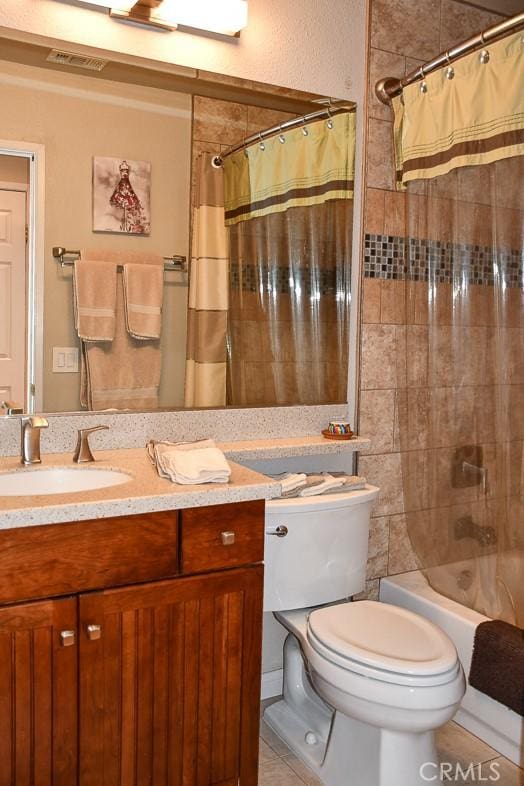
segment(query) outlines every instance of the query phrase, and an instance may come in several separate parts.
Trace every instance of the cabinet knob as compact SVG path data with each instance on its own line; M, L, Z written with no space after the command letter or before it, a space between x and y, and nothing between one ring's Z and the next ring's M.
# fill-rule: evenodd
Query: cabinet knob
M101 638L101 626L96 624L89 624L86 628L87 636L89 640L97 640Z
M64 630L60 632L60 646L65 647L73 646L75 643L76 635L74 630Z
M221 533L221 539L222 545L227 546L233 545L235 542L235 531L225 531Z

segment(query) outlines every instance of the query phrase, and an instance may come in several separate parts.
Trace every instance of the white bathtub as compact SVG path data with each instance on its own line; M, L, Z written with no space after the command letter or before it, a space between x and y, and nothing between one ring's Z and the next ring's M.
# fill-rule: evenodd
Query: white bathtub
M442 628L454 642L467 678L470 669L474 635L477 626L489 618L439 594L430 587L424 575L419 570L382 579L380 586L380 600L409 609L429 619ZM519 715L503 705L468 685L464 699L455 719L458 723L515 763L522 766L524 762L524 721Z

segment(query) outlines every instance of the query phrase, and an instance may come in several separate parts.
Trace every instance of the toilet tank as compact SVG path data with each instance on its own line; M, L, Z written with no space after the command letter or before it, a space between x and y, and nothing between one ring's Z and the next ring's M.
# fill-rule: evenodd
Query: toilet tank
M371 506L378 494L378 488L368 485L363 490L311 497L269 500L266 504L264 606L265 611L289 610L323 604L345 598L364 590L367 558L369 526ZM287 528L287 533L283 538L274 534L278 526Z

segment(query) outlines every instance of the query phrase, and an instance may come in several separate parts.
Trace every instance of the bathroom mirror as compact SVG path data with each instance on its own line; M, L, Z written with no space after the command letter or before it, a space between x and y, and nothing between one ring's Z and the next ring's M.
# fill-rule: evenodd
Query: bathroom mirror
M161 360L160 384L155 404L118 399L94 399L87 409L171 409L205 406L237 406L335 403L346 402L350 311L352 200L346 191L321 204L308 204L299 198L283 209L266 216L264 211L227 228L227 279L220 299L228 305L217 307L213 283L208 297L194 302L190 295L190 256L206 256L206 236L215 231L205 223L216 205L202 203L199 160L225 154L250 135L260 135L259 151L273 143L291 151L292 132L314 137L313 121L326 133L355 107L323 97L172 66L160 71L74 54L40 45L1 40L0 203L0 401L11 401L29 411L60 412L87 411L81 403L82 348L75 325L73 302L73 264L76 259L106 254L122 262L154 253L165 263L161 337L152 350ZM219 371L224 396L213 399L207 394ZM200 246L190 243L199 209ZM224 357L216 351L218 323L223 331ZM288 121L308 116L299 126L287 127ZM118 355L109 367L118 376ZM192 374L192 391L188 397L188 374ZM131 365L143 362L138 355L130 358ZM188 351L188 322L193 349Z

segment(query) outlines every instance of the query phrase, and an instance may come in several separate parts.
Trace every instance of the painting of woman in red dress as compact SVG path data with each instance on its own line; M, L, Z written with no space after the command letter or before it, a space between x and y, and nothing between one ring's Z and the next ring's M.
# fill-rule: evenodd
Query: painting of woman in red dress
M120 159L96 157L94 161L93 176L93 231L116 232L131 234L150 234L150 162L130 161Z

